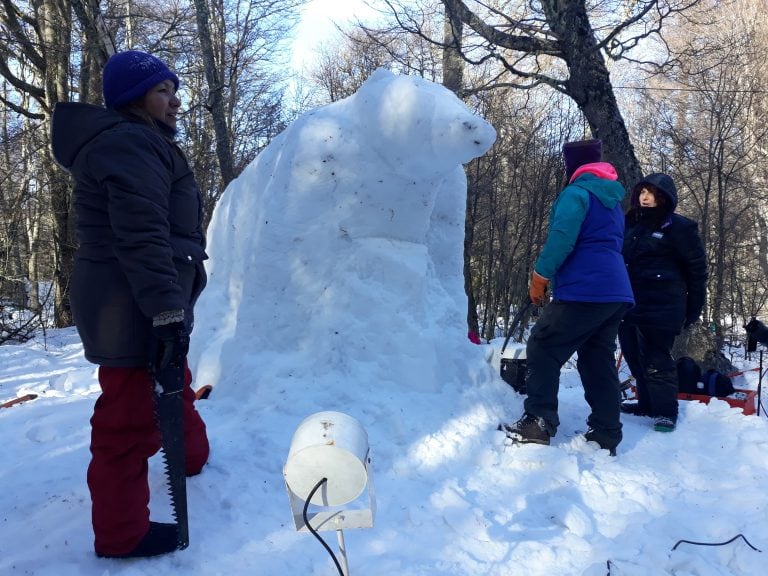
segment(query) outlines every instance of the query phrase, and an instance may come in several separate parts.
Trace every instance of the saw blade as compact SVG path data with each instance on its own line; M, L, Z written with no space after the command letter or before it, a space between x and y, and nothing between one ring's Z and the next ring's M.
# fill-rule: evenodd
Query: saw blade
M167 370L162 370L154 376L157 380L155 399L156 399L156 414L162 440L162 454L168 486L173 515L178 528L179 549L185 549L189 543L184 441L183 410L182 391L167 393L162 392L163 387L160 379Z

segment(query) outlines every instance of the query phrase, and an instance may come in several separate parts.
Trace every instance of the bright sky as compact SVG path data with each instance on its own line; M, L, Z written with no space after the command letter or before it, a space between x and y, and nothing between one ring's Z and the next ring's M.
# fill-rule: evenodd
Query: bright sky
M364 0L312 0L302 9L302 17L296 31L296 38L293 45L292 67L299 72L305 65L310 63L316 50L320 44L329 40L337 33L333 23L343 25L358 18L364 20L366 16L370 16L375 13L366 5Z

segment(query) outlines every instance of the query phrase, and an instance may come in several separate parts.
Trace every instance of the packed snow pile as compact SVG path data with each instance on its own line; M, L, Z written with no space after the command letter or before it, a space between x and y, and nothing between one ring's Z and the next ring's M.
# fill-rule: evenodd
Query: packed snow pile
M201 300L194 339L200 352L198 380L216 384L218 365L264 377L288 374L298 378L317 378L325 368L344 378L363 377L429 390L464 373L451 362L457 346L466 347L466 299L463 286L463 245L466 181L461 165L486 152L495 140L495 130L445 88L422 79L377 70L353 96L308 113L291 125L229 186L216 209L209 230L209 284ZM275 350L285 353L285 366L267 366L258 360L259 353L270 354ZM228 344L247 337L255 355L248 362ZM318 359L306 363L296 355ZM386 329L396 317L396 330Z

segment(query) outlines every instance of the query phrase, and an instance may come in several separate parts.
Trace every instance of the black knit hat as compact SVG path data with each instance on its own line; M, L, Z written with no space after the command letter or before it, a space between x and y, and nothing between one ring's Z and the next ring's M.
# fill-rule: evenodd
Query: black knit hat
M112 55L103 70L103 94L106 107L114 109L125 105L141 97L151 88L167 79L172 80L176 90L179 85L179 78L159 59L142 51L127 51Z
M570 178L573 174L580 166L591 163L602 161L602 141L598 139L591 139L589 140L577 141L565 143L562 149L562 153L566 171L566 175Z

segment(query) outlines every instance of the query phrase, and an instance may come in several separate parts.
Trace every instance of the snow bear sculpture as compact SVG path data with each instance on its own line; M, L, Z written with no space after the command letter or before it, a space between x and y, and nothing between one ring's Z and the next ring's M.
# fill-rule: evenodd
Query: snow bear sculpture
M495 140L495 131L486 121L475 115L449 90L420 78L377 70L353 96L302 115L271 143L226 190L216 208L209 229L209 284L199 303L190 359L202 384L243 373L243 379L292 377L315 379L331 377L389 380L431 391L450 373L450 346L466 346L466 299L463 287L463 247L466 181L461 165L486 152ZM243 354L242 342L247 342L249 353Z

